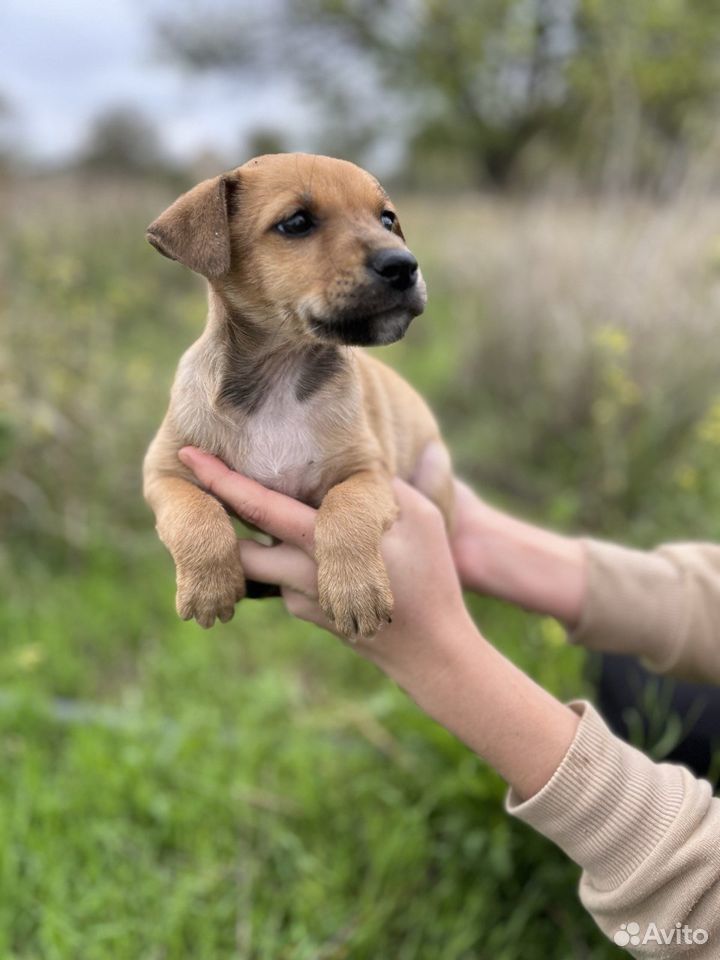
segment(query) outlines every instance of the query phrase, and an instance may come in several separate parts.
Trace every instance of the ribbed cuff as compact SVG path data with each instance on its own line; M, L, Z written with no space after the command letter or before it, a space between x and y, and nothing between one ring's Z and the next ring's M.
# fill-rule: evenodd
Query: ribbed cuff
M662 673L671 669L675 662L686 615L686 590L682 570L666 557L657 553L640 551L590 539L584 539L588 562L588 584L586 598L578 626L568 634L570 642L594 650L632 655L643 658L650 669Z
M570 705L581 717L575 737L564 759L550 780L535 796L523 802L510 790L506 800L506 810L551 840L586 871L597 890L613 889L629 878L648 857L668 831L682 806L684 791L683 769L667 764L655 764L639 751L615 738L590 703L577 702Z

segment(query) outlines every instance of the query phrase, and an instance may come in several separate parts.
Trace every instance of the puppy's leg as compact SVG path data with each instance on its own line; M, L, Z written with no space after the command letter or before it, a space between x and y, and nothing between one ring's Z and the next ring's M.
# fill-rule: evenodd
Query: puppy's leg
M378 471L360 471L329 490L319 509L315 531L315 554L318 566L318 590L320 606L344 636L373 636L383 623L390 620L393 604L389 581L380 552L380 543L383 532L391 526L398 512L389 478Z
M235 603L245 595L245 582L238 549L236 534L231 521L221 504L217 500L182 477L150 473L145 479L145 497L155 513L158 535L171 554L176 566L177 588L176 606L179 616L186 621L193 618L203 627L212 627L216 617L224 623L233 618Z

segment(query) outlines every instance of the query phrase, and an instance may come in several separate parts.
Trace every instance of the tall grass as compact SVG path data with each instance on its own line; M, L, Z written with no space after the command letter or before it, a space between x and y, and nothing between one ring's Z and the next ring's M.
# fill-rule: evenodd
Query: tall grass
M417 239L430 264L431 304L429 313L399 351L428 381L461 467L487 490L557 522L649 543L659 536L716 535L718 525L707 517L707 502L716 503L712 466L718 441L713 432L720 396L720 201L689 192L672 203L655 205L637 200L567 199L486 200L422 205L411 209L410 237ZM434 364L442 337L444 364L425 374L419 342L427 347L428 364Z
M488 960L615 957L575 900L576 872L558 852L501 813L502 785L472 755L424 718L391 684L331 639L288 619L276 601L242 604L231 624L206 633L175 618L171 564L156 539L138 489L141 455L163 412L176 357L200 330L204 309L203 286L181 268L156 256L143 240L144 227L171 197L156 188L70 182L17 184L6 197L0 282L0 956L11 958L162 958ZM720 264L715 202L686 199L661 208L570 200L501 201L473 198L401 205L404 227L423 264L432 300L404 342L383 352L431 399L443 423L459 466L489 496L541 519L646 543L669 536L716 535L720 513L713 464L720 434L715 326ZM471 601L487 634L554 693L567 698L584 692L582 654L565 647L558 626L489 601Z

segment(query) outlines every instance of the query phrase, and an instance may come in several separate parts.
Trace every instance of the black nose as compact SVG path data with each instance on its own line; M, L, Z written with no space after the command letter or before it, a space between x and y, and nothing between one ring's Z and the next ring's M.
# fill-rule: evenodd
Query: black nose
M418 264L416 259L408 250L388 249L383 249L373 253L368 260L368 268L394 289L400 291L406 291L416 283Z

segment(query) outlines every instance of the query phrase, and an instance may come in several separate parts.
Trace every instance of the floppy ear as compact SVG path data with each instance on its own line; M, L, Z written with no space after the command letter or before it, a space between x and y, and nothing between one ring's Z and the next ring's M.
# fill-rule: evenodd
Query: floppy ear
M176 260L198 273L210 279L217 279L230 269L231 257L228 215L228 206L231 194L239 182L234 174L224 174L202 182L181 196L148 227L146 234L147 240L161 253L171 259Z

